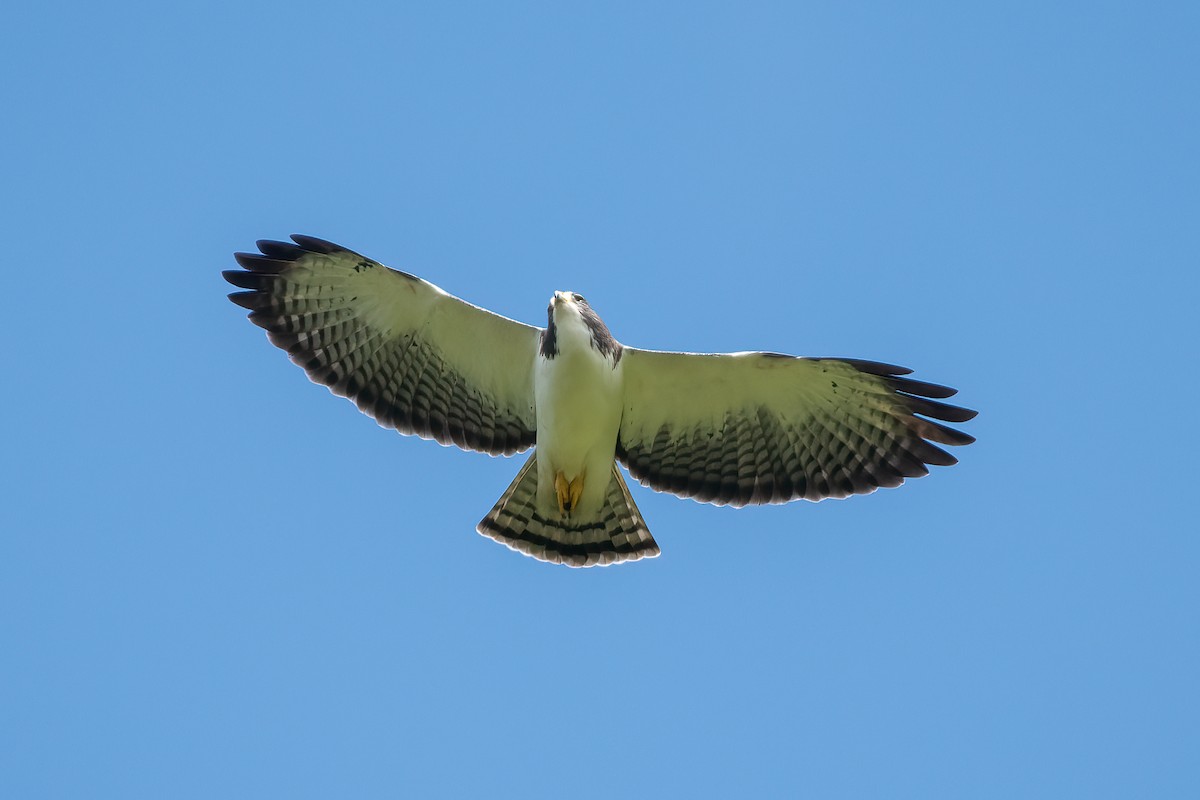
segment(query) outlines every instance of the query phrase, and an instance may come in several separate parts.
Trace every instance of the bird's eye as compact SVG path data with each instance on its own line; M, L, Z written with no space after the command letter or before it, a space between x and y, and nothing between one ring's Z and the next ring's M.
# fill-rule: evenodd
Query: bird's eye
M585 298L581 295L577 293L573 293L573 299L577 302L586 302Z

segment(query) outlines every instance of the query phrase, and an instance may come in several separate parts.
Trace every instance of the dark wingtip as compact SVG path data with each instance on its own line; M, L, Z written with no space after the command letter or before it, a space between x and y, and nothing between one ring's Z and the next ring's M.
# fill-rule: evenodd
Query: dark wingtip
M931 398L944 399L954 396L958 390L954 388L904 377L884 377L885 382L893 389L904 393Z
M955 421L964 422L974 419L979 414L978 410L971 409L963 407L958 407L962 417L961 419Z
M222 274L227 281L241 288L253 289L261 288L262 283L256 279L260 276L280 275L293 263L311 253L326 254L337 252L350 252L330 242L316 238L297 234L292 236L294 243L268 239L262 239L255 242L259 253L235 252L233 257L243 271L224 271ZM243 301L234 300L240 304L244 305Z
M306 251L302 248L293 243L266 239L256 240L256 246L267 257L284 261L291 262L303 257Z
M259 292L255 291L247 291L243 292L236 292L228 294L228 299L240 307L253 311L257 309L261 302L259 299L263 295Z
M295 243L305 250L321 254L331 254L337 252L349 252L345 248L326 240L301 234L292 234L290 237Z
M973 410L920 397L898 393L898 396L913 413L949 422L960 423L968 421L976 416L978 412Z
M263 283L264 279L262 275L258 273L239 270L224 270L221 274L224 279L229 283L243 289L260 289Z
M247 270L259 273L278 274L288 264L290 260L282 260L254 253L235 252L234 257L238 264Z
M914 417L915 422L913 426L920 436L931 441L952 446L963 446L971 444L976 441L975 437L958 430L932 421Z
M819 358L818 360L840 361L847 364L864 373L887 377L906 375L912 373L912 369L897 365L881 362L860 359L842 358Z
M928 443L928 446L920 451L920 456L925 463L934 466L953 466L958 463L958 459L940 448Z
M976 437L966 433L952 429L950 429L956 436L956 440L945 442L947 444L958 446L964 446L977 442Z

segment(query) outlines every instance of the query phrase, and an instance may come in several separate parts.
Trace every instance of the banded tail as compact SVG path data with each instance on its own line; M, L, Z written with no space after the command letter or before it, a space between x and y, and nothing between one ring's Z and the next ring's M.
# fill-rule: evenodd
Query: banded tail
M576 524L569 520L546 519L536 507L538 476L535 450L493 508L477 526L479 533L538 560L578 567L604 565L658 556L660 550L647 528L615 461L603 508L594 522Z

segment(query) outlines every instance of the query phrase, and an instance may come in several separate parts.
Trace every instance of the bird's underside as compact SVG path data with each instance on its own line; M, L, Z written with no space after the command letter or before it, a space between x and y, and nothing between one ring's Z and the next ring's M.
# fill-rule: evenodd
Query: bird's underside
M956 391L905 377L911 370L877 362L835 358L802 358L769 353L695 354L641 350L619 344L582 296L556 291L543 329L516 322L460 300L425 281L318 238L293 236L293 242L259 241L259 254L236 253L241 269L222 273L240 291L229 295L314 381L347 398L385 427L492 455L508 455L536 447L510 486L477 527L479 532L537 559L576 566L611 564L659 554L616 463L650 488L714 504L738 506L864 494L927 474L929 465L952 465L957 461L938 445L966 445L974 438L944 424L969 421L976 412L942 402Z

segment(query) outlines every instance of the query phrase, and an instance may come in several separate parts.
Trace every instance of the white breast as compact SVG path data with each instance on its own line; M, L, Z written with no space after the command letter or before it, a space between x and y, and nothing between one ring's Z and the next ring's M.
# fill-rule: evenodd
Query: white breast
M576 521L586 521L599 512L611 475L622 404L622 366L591 347L591 334L574 309L565 309L556 316L558 354L552 358L538 357L534 372L535 400L537 407L538 503L544 513L557 515L557 502L554 491L554 477L560 471L568 481L584 475L584 492L572 516Z

